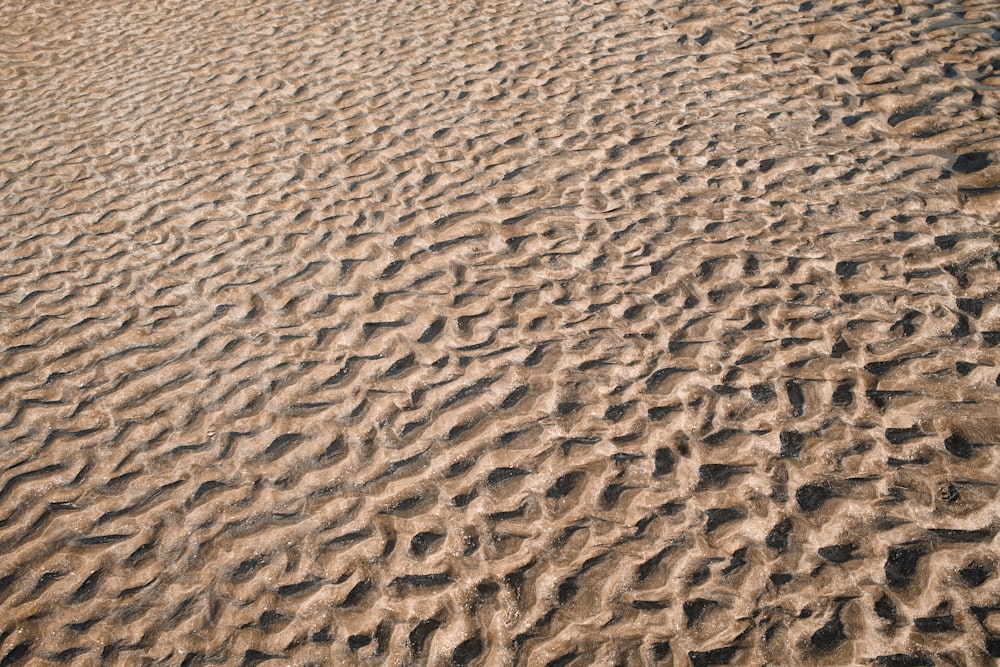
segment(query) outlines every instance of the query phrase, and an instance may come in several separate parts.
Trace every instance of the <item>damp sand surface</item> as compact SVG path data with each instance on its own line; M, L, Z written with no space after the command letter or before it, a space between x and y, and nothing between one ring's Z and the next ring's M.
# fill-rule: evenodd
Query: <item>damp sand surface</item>
M990 665L1000 652L1000 584L997 541L1000 447L1000 17L996 3L655 1L447 2L192 1L71 3L6 0L0 10L0 665L879 665Z

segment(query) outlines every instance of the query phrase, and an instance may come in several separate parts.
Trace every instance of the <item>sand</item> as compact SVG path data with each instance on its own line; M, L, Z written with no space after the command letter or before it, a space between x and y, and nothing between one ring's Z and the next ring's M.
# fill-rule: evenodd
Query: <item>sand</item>
M997 542L1000 471L1000 12L994 2L667 1L425 2L5 0L0 13L0 665L880 665L990 665L1000 653L1000 591Z

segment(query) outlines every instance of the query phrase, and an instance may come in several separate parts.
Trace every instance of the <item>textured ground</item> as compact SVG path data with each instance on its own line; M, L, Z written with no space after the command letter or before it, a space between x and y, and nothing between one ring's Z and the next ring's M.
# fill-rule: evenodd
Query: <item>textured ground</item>
M1000 652L999 554L1000 446L1000 12L995 2L664 1L428 2L5 0L0 14L0 665L799 665L988 666Z

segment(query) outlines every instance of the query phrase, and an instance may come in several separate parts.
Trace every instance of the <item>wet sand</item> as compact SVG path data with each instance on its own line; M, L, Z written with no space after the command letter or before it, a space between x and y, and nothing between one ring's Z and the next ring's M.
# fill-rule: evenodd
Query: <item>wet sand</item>
M997 549L1000 424L1000 13L995 2L497 2L9 2L0 10L0 665L232 665L990 665L1000 653L1000 584Z

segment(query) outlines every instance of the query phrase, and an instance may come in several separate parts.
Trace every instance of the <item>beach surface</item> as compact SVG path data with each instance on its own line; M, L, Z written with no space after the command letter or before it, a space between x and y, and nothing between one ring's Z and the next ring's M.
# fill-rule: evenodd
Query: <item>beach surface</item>
M0 665L431 665L436 666L993 665L1000 651L1000 10L995 2L668 1L431 2L5 0L0 14Z

